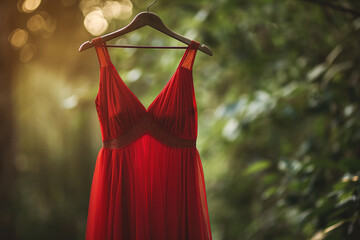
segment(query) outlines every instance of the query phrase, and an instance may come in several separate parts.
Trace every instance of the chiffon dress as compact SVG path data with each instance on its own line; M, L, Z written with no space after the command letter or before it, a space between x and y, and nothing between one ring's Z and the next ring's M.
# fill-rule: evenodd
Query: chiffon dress
M204 240L212 239L208 210L205 183L202 165L199 153L196 147L197 131L197 109L193 84L192 69L199 43L193 40L186 50L175 72L162 90L147 109L128 87L119 75L110 58L108 50L99 36L91 40L94 45L100 65L100 77L99 88L95 101L102 137L102 147L99 151L96 161L91 187L86 228L86 240Z

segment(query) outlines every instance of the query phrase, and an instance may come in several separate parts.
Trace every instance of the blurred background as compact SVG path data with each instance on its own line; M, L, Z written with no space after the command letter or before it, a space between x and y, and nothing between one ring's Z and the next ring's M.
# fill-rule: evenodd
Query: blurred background
M204 169L211 227L214 240L229 240L360 239L360 181L360 1L340 0L196 0L159 0L150 9L162 18L166 26L178 33L207 45L214 51L211 57L198 50L193 69L195 92L198 105L199 126L197 143ZM105 0L5 0L0 2L0 107L0 239L8 240L57 239L84 239L91 182L97 154L101 147L101 133L94 102L99 82L99 64L94 47L79 53L79 46L86 41L124 27L141 11L145 11L152 1L128 0L109 1ZM147 107L170 78L181 59L184 49L143 49L109 48L112 61L130 88ZM145 27L110 41L107 44L174 46L186 45L150 27Z

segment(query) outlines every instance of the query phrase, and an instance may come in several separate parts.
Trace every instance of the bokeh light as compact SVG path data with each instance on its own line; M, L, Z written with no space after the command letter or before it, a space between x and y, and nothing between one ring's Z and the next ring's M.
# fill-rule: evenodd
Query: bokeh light
M76 107L78 103L78 97L76 95L72 95L68 97L64 99L63 99L62 103L62 107L66 109L70 109Z
M55 29L57 24L56 19L55 19L49 15L45 12L44 11L42 15L45 20L44 24L44 28L47 32L51 33L54 32Z
M46 12L42 11L34 15L30 18L28 20L26 24L28 29L33 33L36 34L41 34L41 36L45 38L49 38L53 33L56 28L56 20L52 17Z
M22 47L20 53L19 58L21 62L29 62L33 57L36 51L36 47L35 45L31 43L27 43L26 45Z
M104 17L102 12L99 8L98 10L93 11L86 15L84 21L84 25L87 31L93 35L96 36L102 34L106 31L108 27L108 23Z
M119 2L115 1L107 1L102 9L103 14L105 18L109 19L118 17L119 16L121 12L122 6Z
M44 18L39 14L37 14L33 16L27 21L27 26L29 30L33 32L37 32L43 29L44 27Z
M41 0L27 0L23 1L23 2L21 6L21 9L23 12L30 13L32 12L38 8L41 2Z
M132 14L132 4L130 1L126 0L127 1L116 2L118 1L107 1L102 9L102 10L104 17L110 20L113 18L118 19L128 19Z
M10 33L9 40L12 46L16 48L19 48L25 45L28 39L28 32L25 30L20 28L16 28L16 29L11 32L13 33Z
M87 31L91 34L95 36L100 35L105 32L108 28L111 20L116 19L120 19L122 20L130 18L132 14L133 5L131 1L127 0L117 1L106 1L105 3L101 3L97 1L93 0L84 0L80 2L79 6L83 13L85 17L84 21L84 25Z

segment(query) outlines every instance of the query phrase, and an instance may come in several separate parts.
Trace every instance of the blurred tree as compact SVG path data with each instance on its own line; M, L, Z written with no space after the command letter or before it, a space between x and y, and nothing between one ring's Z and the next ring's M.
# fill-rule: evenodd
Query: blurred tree
M14 210L16 207L15 191L16 187L16 177L17 173L14 166L15 160L15 142L16 138L15 133L13 103L13 96L12 92L14 81L13 71L17 60L15 53L9 46L6 36L2 34L0 41L0 96L0 109L1 113L0 122L1 129L0 140L0 219L0 234L2 238L11 240L15 238L15 219ZM16 20L17 10L13 3L8 1L0 1L0 14L3 18L0 22L0 29L5 32L9 33L16 25Z

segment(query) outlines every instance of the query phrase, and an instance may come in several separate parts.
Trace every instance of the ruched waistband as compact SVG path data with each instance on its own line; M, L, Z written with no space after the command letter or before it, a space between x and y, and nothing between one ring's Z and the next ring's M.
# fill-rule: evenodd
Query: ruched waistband
M192 148L196 147L196 140L180 138L169 133L162 128L157 124L152 116L148 114L144 114L139 120L135 122L133 126L125 133L118 137L107 141L103 141L103 148L122 148L129 144L133 142L142 136L148 133L157 139L161 142L171 147L178 148Z

